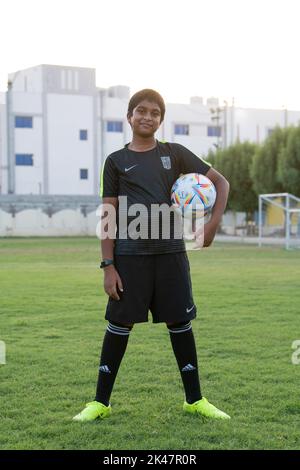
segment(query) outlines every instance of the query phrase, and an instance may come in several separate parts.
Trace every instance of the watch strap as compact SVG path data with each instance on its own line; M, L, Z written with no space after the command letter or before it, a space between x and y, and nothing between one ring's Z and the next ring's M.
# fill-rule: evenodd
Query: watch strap
M114 260L112 259L105 259L101 261L100 266L101 269L113 264L114 264Z

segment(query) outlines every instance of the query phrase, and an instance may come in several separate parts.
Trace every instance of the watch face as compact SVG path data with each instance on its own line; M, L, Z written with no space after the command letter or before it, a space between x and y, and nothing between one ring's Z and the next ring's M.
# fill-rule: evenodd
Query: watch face
M108 266L112 264L113 264L113 260L105 260L107 261L102 261L100 265L101 268Z

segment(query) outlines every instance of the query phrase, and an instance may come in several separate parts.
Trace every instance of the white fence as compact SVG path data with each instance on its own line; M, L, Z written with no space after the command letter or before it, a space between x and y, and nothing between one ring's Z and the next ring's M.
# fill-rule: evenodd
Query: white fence
M95 236L97 223L99 222L99 216L96 215L96 211L100 204L100 198L92 196L29 196L0 196L0 237L21 236Z
M28 195L24 196L0 195L0 237L35 236L95 236L97 224L99 223L99 215L96 214L97 209L101 203L101 199L96 196L48 196ZM234 213L228 210L222 220L222 233L226 235L239 236L246 236L248 231L246 227L246 214L241 212Z

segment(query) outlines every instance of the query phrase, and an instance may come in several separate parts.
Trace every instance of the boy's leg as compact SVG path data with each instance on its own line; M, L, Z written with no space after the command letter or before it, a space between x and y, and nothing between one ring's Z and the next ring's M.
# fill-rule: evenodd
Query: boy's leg
M175 253L156 256L156 270L154 299L151 307L154 322L163 322L167 324L173 349L178 365L182 379L188 404L201 399L200 381L198 371L197 356L194 337L192 329L191 320L196 317L196 307L193 297L189 261L186 252Z
M132 328L132 325L123 325L110 322L107 329L103 342L99 370L95 401L87 404L84 410L73 418L74 421L93 421L98 418L104 418L110 416L111 412L111 407L109 402L114 383L123 357L126 349L130 332Z
M193 299L189 263L186 252L170 254L157 255L156 260L156 269L154 297L151 307L154 322L163 322L167 324L169 329L173 349L180 371L185 391L186 397L183 408L186 412L211 418L222 419L229 419L228 415L217 408L206 400L206 398L201 396L201 392L196 350L194 337L190 321L196 317L196 306Z
M183 406L184 411L193 414L197 414L207 418L222 419L230 419L230 416L209 403L207 399L201 395L199 375L198 372L197 358L195 342L191 324L190 322L186 323L167 325L169 330L173 349L180 371L185 391L186 399Z
M103 343L99 368L98 380L97 384L95 400L109 407L109 402L115 380L122 360L126 350L130 332L133 326L131 325L126 326L110 322L107 328Z
M191 322L183 322L175 325L167 324L173 349L180 372L185 392L187 403L191 404L201 399L202 397L201 393L196 348Z
M111 394L118 370L127 346L129 334L133 324L148 321L148 312L151 299L153 295L154 261L153 256L149 255L115 255L115 266L122 280L124 290L120 294L120 300L116 301L110 298L108 300L105 318L110 322L105 335L102 348L98 380L95 400L86 406L88 407L73 419L77 421L91 421L99 417L109 416L111 409L109 402Z

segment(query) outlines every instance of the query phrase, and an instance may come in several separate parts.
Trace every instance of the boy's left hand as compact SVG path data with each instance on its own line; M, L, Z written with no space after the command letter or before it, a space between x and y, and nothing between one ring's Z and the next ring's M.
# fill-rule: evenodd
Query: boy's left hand
M199 247L209 247L212 243L214 239L218 226L218 224L211 220L204 225L195 233L195 237L196 245Z
M204 226L204 241L203 246L206 247L210 246L212 243L216 234L216 233L218 226L218 225L211 221L208 221Z

